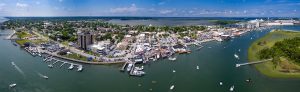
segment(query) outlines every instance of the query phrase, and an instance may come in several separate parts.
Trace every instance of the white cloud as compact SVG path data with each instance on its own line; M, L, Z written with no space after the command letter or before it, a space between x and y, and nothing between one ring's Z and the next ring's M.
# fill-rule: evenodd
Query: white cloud
M63 0L58 0L59 2L63 2Z
M131 4L131 6L129 7L113 8L109 10L111 11L109 12L114 13L134 13L141 9L142 8L137 8L135 4Z
M160 12L160 14L169 14L173 12L172 10L162 10L158 12Z
M20 8L24 8L28 7L28 4L22 3L16 3L16 7Z

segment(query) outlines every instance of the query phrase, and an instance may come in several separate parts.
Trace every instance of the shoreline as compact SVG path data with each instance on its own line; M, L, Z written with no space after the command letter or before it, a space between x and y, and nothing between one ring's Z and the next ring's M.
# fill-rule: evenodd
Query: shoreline
M283 30L278 31L274 30L271 30L271 31L262 37L256 40L252 43L251 44L248 49L248 62L256 61L257 60L261 60L257 58L256 53L261 49L267 47L272 46L274 43L287 38L294 38L289 35L290 34L296 36L296 35L300 35L299 33L300 33L299 31ZM300 77L300 73L289 73L281 72L275 68L274 69L274 64L271 62L267 62L265 63L254 65L255 69L259 71L262 75L272 78L292 78L299 79ZM262 46L258 47L257 43L261 41L266 41L267 39L268 44L265 45L267 46ZM277 35L283 36L281 37L275 38L272 36ZM296 34L292 34L296 32L298 33ZM290 33L291 32L293 33Z

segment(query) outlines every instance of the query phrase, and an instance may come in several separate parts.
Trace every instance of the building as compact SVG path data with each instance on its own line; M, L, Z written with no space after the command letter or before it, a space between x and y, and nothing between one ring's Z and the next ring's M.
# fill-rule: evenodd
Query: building
M84 50L87 50L89 45L92 45L94 42L95 34L94 36L93 32L87 31L78 31L77 36L78 34L78 47Z

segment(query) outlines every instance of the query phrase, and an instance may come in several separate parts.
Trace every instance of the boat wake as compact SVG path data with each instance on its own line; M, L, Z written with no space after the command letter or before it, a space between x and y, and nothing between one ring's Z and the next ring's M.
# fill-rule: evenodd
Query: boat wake
M45 79L48 79L48 76L46 76L38 72L36 73L41 77Z
M18 72L24 76L26 74L13 62L11 62L12 64Z

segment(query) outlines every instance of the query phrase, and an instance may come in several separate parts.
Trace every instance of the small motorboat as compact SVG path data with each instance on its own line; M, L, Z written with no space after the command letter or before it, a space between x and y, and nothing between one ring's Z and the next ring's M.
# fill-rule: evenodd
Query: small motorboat
M251 81L250 77L249 79L245 80L246 82L250 83Z
M171 72L175 73L177 71L174 70Z
M16 86L18 84L12 83L14 84L10 84L9 87L12 88Z
M197 66L196 69L199 70L199 66Z
M175 61L176 59L176 57L169 57L168 59L172 61Z
M80 72L83 70L83 66L81 64L80 66L79 64L78 69L77 71Z
M171 85L170 88L170 90L173 90L175 86L173 85Z
M234 86L235 85L231 86L229 90L232 92L233 90L234 92Z
M71 70L75 67L74 66L72 63L68 69Z
M51 64L48 65L49 68L53 68L53 65Z
M236 54L234 54L234 57L237 59L239 59L239 56Z
M221 85L222 87L223 83L222 81L218 83L220 84L218 85Z
M49 77L44 75L40 77L43 77L41 78L48 79Z
M15 66L17 65L13 62L10 63L14 66Z

